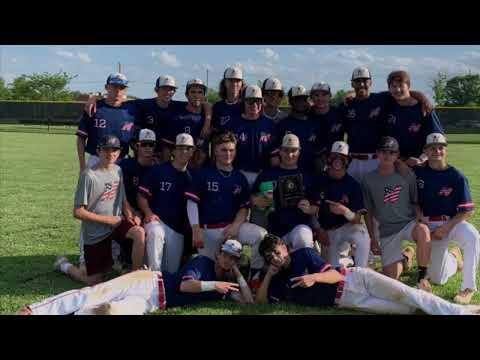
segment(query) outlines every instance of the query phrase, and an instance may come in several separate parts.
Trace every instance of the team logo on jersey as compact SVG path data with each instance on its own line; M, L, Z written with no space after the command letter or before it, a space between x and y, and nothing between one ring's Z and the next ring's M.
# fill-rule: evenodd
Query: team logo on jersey
M244 133L242 132L239 137L239 140L242 142L246 142L248 138L246 133Z
M348 110L347 114L347 118L348 118L352 119L356 117L356 113L355 109L351 109L349 110Z
M260 142L267 143L271 140L271 134L268 134L264 132L261 132L260 137Z
M154 125L155 121L153 116L150 115L146 117L146 124L149 125Z
M234 187L233 194L236 195L240 194L242 190L242 187L239 185L235 185Z
M341 124L339 123L334 125L333 125L330 130L331 133L335 133L340 131L341 127Z
M417 185L419 189L424 189L424 180L420 179L417 179Z
M139 177L135 176L134 176L132 180L134 186L138 186L139 184Z
M443 188L439 191L438 195L446 197L450 196L451 192L452 194L453 188L441 187Z
M349 203L349 197L345 194L344 194L341 199L340 202L341 203L345 205Z
M396 122L396 116L392 114L389 114L387 118L388 125L389 124L394 125Z
M420 131L421 125L422 124L411 124L409 127L409 132L414 133L418 133Z
M230 121L230 116L223 116L221 117L220 118L220 125L224 125L228 122Z
M314 134L312 134L308 140L310 142L315 142L316 139L316 135Z
M378 117L380 113L380 107L378 107L374 109L370 112L369 117L369 118Z
M132 122L128 122L124 123L121 129L121 131L131 131L134 125L134 123Z
M400 193L402 189L402 185L396 185L394 186L386 186L384 189L384 204L391 203L393 204L397 202L399 198Z
M104 192L101 196L100 200L101 202L114 199L116 195L118 188L119 183L117 180L116 182L110 183L106 183L104 188Z

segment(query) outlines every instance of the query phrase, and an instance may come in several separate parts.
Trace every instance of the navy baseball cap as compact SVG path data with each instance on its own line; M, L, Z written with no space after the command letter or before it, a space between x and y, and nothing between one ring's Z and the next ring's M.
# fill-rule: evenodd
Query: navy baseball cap
M106 135L99 140L98 144L98 148L106 148L121 149L121 146L120 141L116 136L112 135Z
M125 75L120 73L113 73L108 76L106 83L108 85L112 85L128 87L128 81Z
M393 151L398 152L399 150L399 146L398 142L395 138L388 136L384 136L386 137L382 137L377 147L378 152L379 151Z

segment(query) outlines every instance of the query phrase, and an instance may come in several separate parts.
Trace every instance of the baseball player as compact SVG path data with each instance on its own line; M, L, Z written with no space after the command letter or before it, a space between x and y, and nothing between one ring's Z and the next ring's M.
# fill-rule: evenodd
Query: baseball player
M362 190L359 183L346 173L350 160L348 146L345 142L337 141L332 146L331 151L327 159L327 171L316 179L311 198L311 213L318 214L318 220L321 226L319 240L326 249L328 254L327 258L329 263L336 267L340 265L340 254L343 250L342 246L346 243L355 244L355 267L367 267L368 259L370 248L370 238L366 227L361 221L361 217L366 211L363 201Z
M220 83L219 88L219 94L222 100L215 103L212 110L212 124L213 128L220 132L220 131L224 130L224 126L233 118L238 116L241 112L240 106L241 92L245 84L243 78L243 73L241 68L237 67L228 67L224 72L223 78Z
M281 82L279 79L270 77L264 80L261 90L263 95L264 102L263 111L264 116L271 119L276 125L282 120L288 116L288 113L284 111L279 109L280 104L285 95L283 87Z
M251 188L259 172L270 165L270 159L273 148L274 140L275 125L272 120L263 116L262 111L263 101L261 89L257 85L249 86L243 90L243 95L240 104L241 116L235 116L224 126L224 130L230 131L235 134L238 140L237 147L237 152L234 164L235 168L241 171L246 178Z
M304 86L301 85L297 86L293 86L288 92L289 103L291 106L291 112L288 117L282 120L277 126L276 132L277 146L280 146L283 137L287 134L292 133L299 137L302 150L299 162L299 167L309 172L313 172L314 168L314 160L316 137L316 130L317 124L308 115L310 109L310 105L308 101L309 96Z
M367 225L371 240L371 249L375 255L380 255L384 274L397 280L403 270L410 267L414 249L409 247L402 252L402 240L416 241L417 250L418 276L417 281L418 287L431 292L431 287L426 277L431 253L431 243L429 228L421 222L417 201L417 191L415 175L411 172L406 176L402 176L395 170L395 162L398 158L399 150L398 142L393 137L383 137L377 147L376 153L379 160L378 168L365 176L362 185L366 208L371 216L367 217ZM372 216L379 221L379 241L374 231Z
M241 245L235 240L228 240L217 255L215 261L202 256L198 256L185 265L179 273L171 274L148 270L142 270L134 271L111 280L91 287L68 291L23 308L18 313L22 315L65 315L69 314L82 315L141 315L158 310L195 303L200 301L219 300L228 297L236 301L246 303L253 303L253 298L244 278L238 269L238 260L241 256Z
M420 165L426 160L426 156L423 151L427 135L433 133L444 133L444 132L437 114L433 111L428 114L424 115L422 109L422 105L414 98L410 94L411 81L410 76L406 71L394 71L389 74L387 82L391 96L391 99L386 103L384 111L384 119L386 127L386 134L396 138L400 146L400 156L399 160L406 163L409 167Z
M332 147L333 143L337 141L343 141L344 135L340 113L337 107L330 105L331 97L331 90L329 84L324 82L314 83L310 91L310 98L312 99L313 105L310 110L309 116L317 125L316 131L315 156L315 170L317 173L325 171L326 161L329 151Z
M383 314L411 314L419 310L432 315L471 315L480 313L480 306L454 304L430 293L410 287L396 280L383 275L368 268L353 267L348 269L342 268L336 268L321 259L317 252L310 248L303 248L289 253L289 248L281 239L268 233L262 241L259 250L269 267L262 283L256 294L256 303L276 303L285 300L301 305L312 306L335 306L368 312Z
M430 228L432 240L432 247L431 260L428 275L432 282L438 284L445 284L450 277L463 268L463 279L460 292L455 296L454 301L463 304L468 304L477 288L476 283L477 268L480 254L479 233L467 220L471 217L474 211L474 205L471 195L467 178L454 167L447 163L447 139L442 133L433 133L427 136L424 152L429 157L426 167L415 167L414 170L417 178L418 200L423 220ZM449 242L456 242L463 250L465 258L463 262L461 251L458 247L448 250Z
M235 238L244 245L250 245L252 249L251 267L257 269L263 267L263 260L258 254L258 246L266 230L257 225L246 222L250 205L250 194L248 182L243 174L232 166L236 153L236 139L233 133L219 133L214 136L212 147L214 156L215 164L201 169L194 173L192 185L186 192L188 217L192 230L193 247L198 249L199 254L212 258L226 239Z
M194 140L190 134L182 133L176 136L175 148L173 152L173 160L155 166L139 185L138 205L145 215L144 221L146 234L146 242L148 265L152 270L174 272L178 271L182 256L184 245L184 229L186 222L186 202L184 193L190 186L192 174L186 169L194 151Z
M113 135L108 135L101 138L98 144L99 163L91 168L87 168L80 176L74 202L74 217L82 221L81 228L84 240L85 272L69 263L66 258L59 258L55 265L59 270L77 280L92 285L101 282L104 274L111 269L113 263L111 251L113 239L122 246L132 240L132 268L137 269L142 266L145 249L145 236L143 228L139 226L141 221L138 217L134 215L125 195L122 172L119 166L115 164L121 152L121 141Z
M161 139L168 144L175 145L176 136L181 133L186 133L192 136L197 147L191 162L191 167L197 168L202 166L207 157L208 147L207 139L202 137L202 130L205 125L205 113L201 105L205 102L205 97L207 88L200 79L192 79L187 82L185 94L189 102L184 107L180 107L178 111L166 121L165 132L165 136Z

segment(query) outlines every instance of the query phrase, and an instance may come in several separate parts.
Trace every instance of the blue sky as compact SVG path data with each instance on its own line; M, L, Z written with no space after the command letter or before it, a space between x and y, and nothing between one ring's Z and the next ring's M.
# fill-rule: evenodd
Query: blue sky
M209 70L209 86L216 89L226 67L230 65L241 65L248 83L254 83L269 76L278 77L287 89L292 85L302 84L308 88L316 81L328 81L334 92L340 89L349 89L351 72L355 66L368 66L372 73L374 91L386 90L386 77L390 71L401 69L409 71L412 77L412 88L423 92L431 98L432 92L429 85L432 78L438 71L446 71L450 76L469 72L480 73L480 46L396 45L341 45L337 46L329 45L284 45L280 46L262 45L178 45L71 46L65 45L47 45L25 46L1 46L0 74L8 83L15 77L24 73L65 71L78 76L71 82L70 89L89 92L94 91L102 91L105 80L109 73L116 71L119 61L122 65L122 70L131 82L130 94L145 98L154 96L153 88L155 80L159 75L168 74L175 77L180 88L174 98L184 100L184 87L188 79L196 77L206 81L206 69Z

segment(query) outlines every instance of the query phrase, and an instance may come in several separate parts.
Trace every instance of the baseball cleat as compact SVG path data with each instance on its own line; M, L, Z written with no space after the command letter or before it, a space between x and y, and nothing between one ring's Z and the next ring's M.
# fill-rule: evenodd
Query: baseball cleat
M403 250L402 254L404 257L403 263L404 269L405 271L409 271L412 269L413 265L413 259L415 252L414 248L410 246L408 246Z
M466 305L470 303L473 296L475 292L474 290L470 289L467 288L459 292L454 298L454 302L458 304L461 304Z
M457 272L461 272L463 270L464 264L463 257L460 248L456 246L452 248L448 251L456 258L457 262Z
M421 279L417 284L417 288L426 292L432 293L432 289L431 285L428 280L424 278L425 279Z
M54 270L56 271L60 271L61 273L61 265L66 262L68 262L68 259L64 256L60 256L58 257L57 257L53 265L54 265Z

